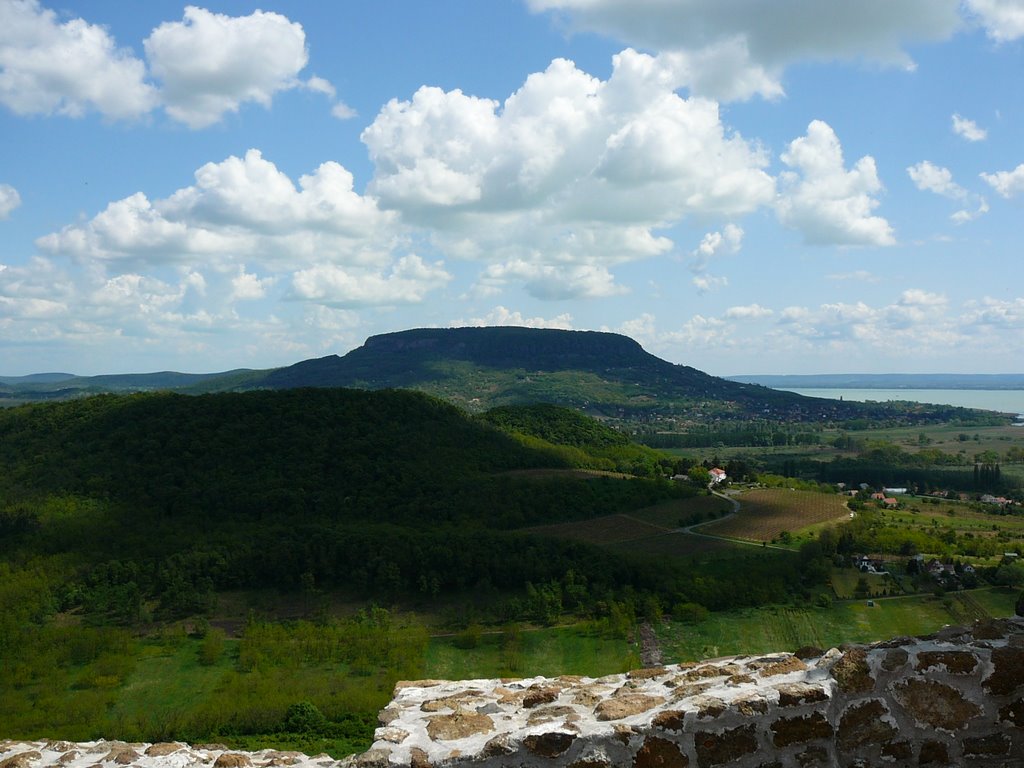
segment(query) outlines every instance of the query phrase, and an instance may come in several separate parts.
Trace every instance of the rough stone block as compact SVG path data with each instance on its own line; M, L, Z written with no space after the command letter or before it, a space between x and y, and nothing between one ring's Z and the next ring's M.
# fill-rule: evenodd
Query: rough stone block
M644 742L634 758L633 768L687 768L689 761L688 757L680 751L676 744L668 740L656 737L649 737Z
M897 684L893 687L894 696L903 708L919 722L935 728L951 731L955 731L967 727L971 719L981 714L981 708L973 702L966 699L959 690L935 681L912 678Z
M706 732L697 733L694 738L699 768L721 765L737 760L746 755L754 753L758 750L758 742L756 736L756 726L751 725L730 729L720 733Z
M778 747L784 747L794 744L812 741L820 739L831 739L834 734L832 726L821 712L815 712L802 717L780 718L771 725L773 744Z

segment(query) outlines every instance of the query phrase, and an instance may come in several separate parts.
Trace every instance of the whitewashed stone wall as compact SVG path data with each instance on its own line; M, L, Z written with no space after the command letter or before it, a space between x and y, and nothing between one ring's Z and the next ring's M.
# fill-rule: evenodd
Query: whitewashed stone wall
M1021 768L1024 764L1024 620L1006 619L946 630L922 639L903 638L870 646L726 658L594 678L570 676L513 680L425 681L398 683L392 703L382 712L372 749L337 763L329 758L270 752L246 754L176 745L83 745L0 742L0 768L88 768L118 764L162 768L302 765L321 768L418 768L474 766L485 768L716 768L866 768L870 766L956 766Z

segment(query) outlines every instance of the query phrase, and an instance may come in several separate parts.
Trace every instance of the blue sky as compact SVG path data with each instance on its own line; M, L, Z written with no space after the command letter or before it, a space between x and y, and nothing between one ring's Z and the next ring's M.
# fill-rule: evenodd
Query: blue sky
M373 334L424 326L509 324L625 332L658 356L717 374L847 372L1019 372L1024 369L1024 267L1020 256L1024 195L1024 0L579 0L375 0L371 2L211 2L195 6L166 2L0 0L0 375L59 370L83 374L271 367L351 349Z

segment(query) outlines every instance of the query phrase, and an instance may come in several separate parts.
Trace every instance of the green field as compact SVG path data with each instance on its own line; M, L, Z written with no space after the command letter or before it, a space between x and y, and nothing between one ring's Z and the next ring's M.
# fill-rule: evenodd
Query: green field
M947 624L961 623L973 609L956 596L943 598L916 596L876 599L871 607L866 600L837 603L828 609L777 607L713 614L697 625L672 623L659 627L658 631L666 661L677 662L692 661L707 657L778 651L792 651L802 646L831 647L850 642L868 643L901 636L929 634ZM1001 589L972 591L967 598L995 617L1012 615L1017 591Z
M626 639L605 636L586 624L576 627L524 630L493 630L481 634L474 647L458 647L467 644L456 637L433 637L426 651L424 673L430 679L463 679L572 674L596 676L623 671L640 666L636 650Z

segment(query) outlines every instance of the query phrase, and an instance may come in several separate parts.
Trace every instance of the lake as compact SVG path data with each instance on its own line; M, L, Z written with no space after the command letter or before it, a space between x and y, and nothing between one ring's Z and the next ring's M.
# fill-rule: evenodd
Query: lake
M896 400L948 405L1013 413L1024 415L1024 390L955 390L933 389L858 389L836 388L779 388L807 396L834 399L840 399L863 402L869 400L881 402Z

